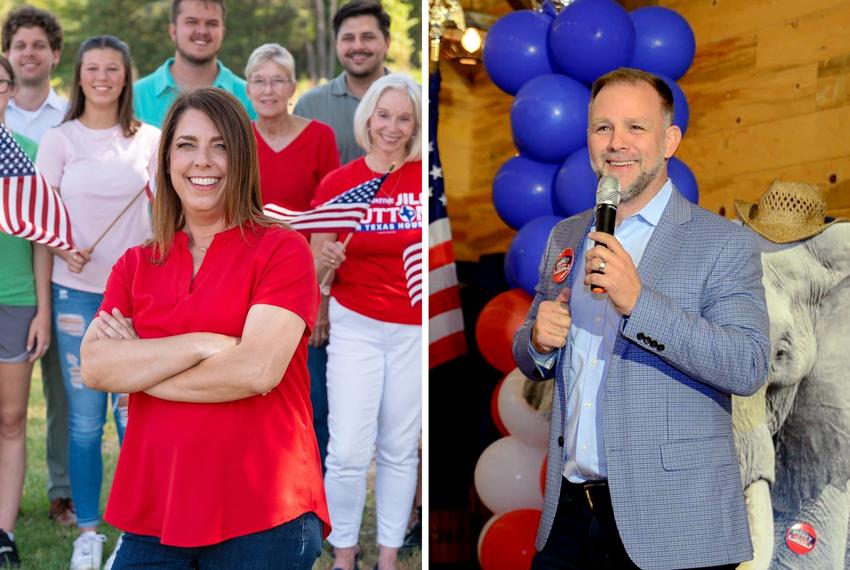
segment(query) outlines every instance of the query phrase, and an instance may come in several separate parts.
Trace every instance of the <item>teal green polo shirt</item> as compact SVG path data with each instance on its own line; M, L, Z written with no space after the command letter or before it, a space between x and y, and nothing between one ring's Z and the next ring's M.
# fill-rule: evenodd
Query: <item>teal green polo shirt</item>
M169 58L158 68L152 73L138 80L133 87L133 97L134 111L137 118L142 121L160 128L170 107L180 90L170 72L170 68L175 58ZM246 94L246 82L217 60L218 73L212 86L226 90L238 98L243 104L252 120L256 119L256 114Z

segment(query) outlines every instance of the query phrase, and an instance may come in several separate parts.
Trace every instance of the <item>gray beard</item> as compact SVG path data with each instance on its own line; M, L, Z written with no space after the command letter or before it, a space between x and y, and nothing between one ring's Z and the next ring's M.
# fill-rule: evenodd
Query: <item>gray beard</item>
M620 196L620 202L623 203L634 199L644 192L650 184L658 175L665 162L664 157L662 153L657 161L649 171L642 172L626 189L621 189Z

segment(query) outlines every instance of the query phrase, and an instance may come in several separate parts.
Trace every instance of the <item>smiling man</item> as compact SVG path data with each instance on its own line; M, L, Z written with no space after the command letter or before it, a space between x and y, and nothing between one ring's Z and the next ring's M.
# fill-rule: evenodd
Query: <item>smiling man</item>
M389 72L384 66L390 41L390 18L377 0L353 0L339 9L333 20L337 57L343 69L342 73L329 82L309 91L300 98L295 107L294 114L329 124L335 133L341 164L346 164L366 153L355 141L353 126L353 117L360 100L374 81Z
M225 0L172 0L171 19L168 29L170 36L176 47L175 56L168 59L151 74L140 79L134 84L134 110L137 118L147 123L160 127L172 103L180 91L209 86L221 88L235 95L246 108L251 118L255 118L254 111L246 95L246 83L217 59L224 38L226 9Z
M555 378L543 512L532 570L597 568L659 570L690 568L732 568L753 557L748 522L732 431L731 394L750 395L766 382L769 346L768 327L759 253L754 234L687 201L668 178L667 161L675 153L682 134L673 123L673 95L662 79L637 69L622 68L597 79L592 88L587 137L592 166L597 175L617 177L622 191L613 235L596 232L593 209L564 220L553 229L542 263L537 293L526 320L514 338L514 356L520 369L531 379ZM607 293L593 293L591 286L603 287Z

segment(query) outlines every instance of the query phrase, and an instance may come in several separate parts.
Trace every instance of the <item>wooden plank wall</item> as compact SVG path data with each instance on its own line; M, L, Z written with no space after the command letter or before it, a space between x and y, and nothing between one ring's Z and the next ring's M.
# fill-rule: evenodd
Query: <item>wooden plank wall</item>
M697 55L690 71L679 81L689 101L692 122L677 155L692 168L700 184L702 206L734 217L733 199L757 200L774 178L818 183L828 194L828 214L850 216L850 83L850 0L663 0L658 3L680 12L690 22L697 40Z
M667 6L684 15L693 28L698 45L694 65L679 82L688 98L691 116L689 128L677 155L692 168L700 184L702 206L733 218L733 199L757 200L774 178L818 183L828 194L829 215L850 217L850 0L660 0L641 3ZM491 202L492 179L501 164L516 153L510 137L509 112L512 98L496 88L482 72L471 84L443 62L443 90L441 96L439 135L457 259L475 261L483 253L505 251L514 233L497 216Z
M438 141L443 170L456 259L464 261L476 261L484 253L505 252L515 232L501 221L492 203L492 182L500 166L516 153L511 136L509 113L513 97L499 90L482 69L471 82L447 62L441 62L440 114L438 128Z

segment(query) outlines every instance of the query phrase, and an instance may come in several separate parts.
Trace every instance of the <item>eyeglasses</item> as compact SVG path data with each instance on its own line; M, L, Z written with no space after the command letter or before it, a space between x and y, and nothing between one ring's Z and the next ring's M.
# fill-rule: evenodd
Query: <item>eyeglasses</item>
M281 89L290 83L295 82L291 79L280 77L275 77L270 80L263 78L254 78L250 80L251 86L262 91L270 84L275 89Z
M0 79L0 94L4 94L8 92L14 86L15 82L9 79Z

